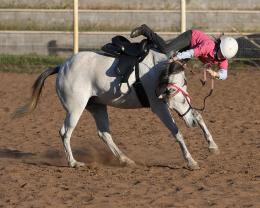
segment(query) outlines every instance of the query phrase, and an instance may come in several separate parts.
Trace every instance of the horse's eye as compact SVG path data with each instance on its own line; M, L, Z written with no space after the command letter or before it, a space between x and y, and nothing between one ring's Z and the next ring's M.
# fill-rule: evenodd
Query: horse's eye
M175 91L171 88L166 88L165 92L166 94L167 95L168 95L174 92Z
M166 88L166 94L168 95L172 94L175 90L176 89L170 88Z
M165 94L168 95L170 94L170 90L167 88L166 87Z

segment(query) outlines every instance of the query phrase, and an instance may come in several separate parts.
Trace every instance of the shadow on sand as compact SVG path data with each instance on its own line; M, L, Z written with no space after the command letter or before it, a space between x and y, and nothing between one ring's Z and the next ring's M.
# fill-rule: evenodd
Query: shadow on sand
M48 150L42 153L36 154L37 153L24 152L19 150L11 149L0 149L0 159L4 158L9 159L20 160L22 163L39 166L42 165L58 167L68 167L65 155L62 150ZM99 147L90 146L88 149L84 148L79 149L75 149L73 152L76 160L86 163L86 165L90 164L95 163L107 166L122 166L119 162L113 155L110 151L105 148Z

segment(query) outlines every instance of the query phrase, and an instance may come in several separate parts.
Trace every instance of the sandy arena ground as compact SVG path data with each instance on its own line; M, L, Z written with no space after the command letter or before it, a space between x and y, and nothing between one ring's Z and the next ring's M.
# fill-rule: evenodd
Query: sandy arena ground
M185 207L197 208L208 207L231 208L229 207L260 208L260 71L249 69L229 72L228 81L215 81L215 93L208 99L206 111L202 115L221 151L220 155L213 155L208 152L207 145L200 128L188 129L175 113L176 121L185 138L186 143L192 155L200 165L201 169L196 171L191 171L186 168L178 145L168 131L148 109L124 110L109 108L110 121L112 134L116 143L124 153L139 164L136 168L128 167L121 167L112 154L98 137L93 119L87 111L83 114L72 138L72 148L77 159L86 163L86 167L76 169L68 168L58 131L62 124L64 117L64 111L56 95L55 88L55 77L51 77L46 81L42 96L38 107L33 114L19 119L11 120L10 116L17 106L22 105L29 96L31 87L37 75L6 73L0 73L0 207L7 208L13 207L22 208L44 208L49 207L60 208L69 207L76 208L80 207L99 208L126 208L138 207L142 208ZM202 105L202 98L210 88L202 89L198 80L202 76L198 72L193 76L188 72L189 91L193 99L193 105Z

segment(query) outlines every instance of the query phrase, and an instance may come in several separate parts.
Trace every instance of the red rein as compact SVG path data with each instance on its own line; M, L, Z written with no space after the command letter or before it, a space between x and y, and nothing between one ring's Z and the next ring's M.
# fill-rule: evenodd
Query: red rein
M174 83L170 83L169 82L168 87L176 89L177 90L173 93L169 95L172 97L173 97L179 93L180 91L187 99L188 97L190 101L191 99L191 98L189 94L179 87Z

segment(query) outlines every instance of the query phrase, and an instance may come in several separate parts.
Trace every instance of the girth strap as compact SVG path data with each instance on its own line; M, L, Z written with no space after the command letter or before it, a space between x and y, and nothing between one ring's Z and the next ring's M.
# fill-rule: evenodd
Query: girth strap
M138 62L135 66L135 74L136 80L134 84L133 85L134 88L138 98L143 107L150 107L150 105L148 97L143 86L139 76L139 64Z

